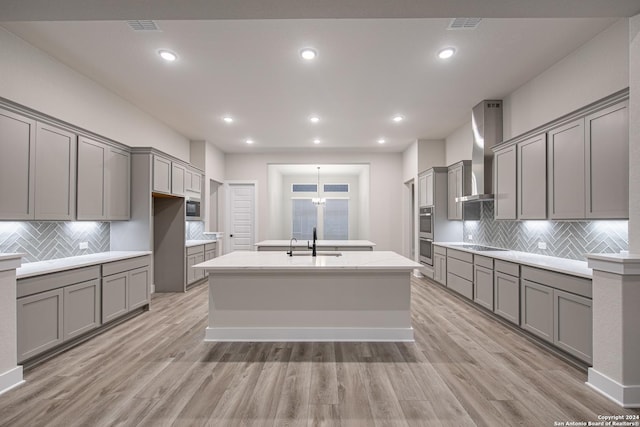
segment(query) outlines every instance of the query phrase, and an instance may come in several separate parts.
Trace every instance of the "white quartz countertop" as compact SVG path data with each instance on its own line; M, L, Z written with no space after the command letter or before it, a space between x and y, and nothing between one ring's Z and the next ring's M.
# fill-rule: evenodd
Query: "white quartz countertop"
M185 247L191 247L195 246L208 244L212 243L216 243L216 240L186 240L185 245Z
M433 245L464 251L483 256L506 261L566 274L592 279L592 269L588 265L586 261L582 261L549 256L524 252L508 250L506 251L479 251L463 247L463 243L451 242L438 242Z
M377 244L367 240L316 240L316 247L373 247ZM265 240L255 244L256 247L264 246L265 247L279 247L284 246L289 247L291 241L287 240ZM302 240L298 241L293 241L293 248L307 247L307 242L311 242L311 240Z
M111 251L92 254L35 262L26 263L16 270L17 279L68 270L93 265L100 264L147 255L151 255L152 251Z
M21 253L0 253L0 260L14 259L21 258L25 254Z
M340 256L324 256L320 255L314 258L309 255L297 256L289 256L284 252L236 251L195 265L194 268L201 268L210 272L222 271L226 272L265 271L312 271L316 272L327 271L367 270L384 271L410 271L416 268L420 268L422 265L394 252L388 251L343 251ZM338 252L323 252L326 254ZM317 253L322 254L323 250Z

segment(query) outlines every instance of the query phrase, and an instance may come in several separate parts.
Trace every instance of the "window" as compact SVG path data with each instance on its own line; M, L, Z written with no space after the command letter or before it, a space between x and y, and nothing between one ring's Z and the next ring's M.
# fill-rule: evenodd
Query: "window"
M316 227L318 222L317 219L318 214L316 206L312 203L311 199L292 199L292 237L293 237L299 240L311 240L313 236L312 232L314 227Z
M297 192L317 192L317 184L292 184L292 192L296 193Z
M348 230L349 218L349 211L348 209L349 199L327 199L325 208L324 209L324 239L329 240L348 240L349 236Z
M324 187L324 192L337 192L348 193L349 191L349 184L324 184L323 189Z

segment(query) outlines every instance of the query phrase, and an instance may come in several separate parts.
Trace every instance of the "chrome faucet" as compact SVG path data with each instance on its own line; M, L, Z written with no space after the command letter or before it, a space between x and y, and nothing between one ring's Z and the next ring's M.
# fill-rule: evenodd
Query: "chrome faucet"
M316 257L317 254L316 249L316 244L317 236L316 227L314 227L313 230L313 245L311 246L309 246L309 240L307 246L308 249L312 249L312 256L315 257Z
M290 249L287 253L288 255L292 257L293 255L293 244L292 246L293 241L296 241L297 243L297 239L294 237L293 236L290 240Z

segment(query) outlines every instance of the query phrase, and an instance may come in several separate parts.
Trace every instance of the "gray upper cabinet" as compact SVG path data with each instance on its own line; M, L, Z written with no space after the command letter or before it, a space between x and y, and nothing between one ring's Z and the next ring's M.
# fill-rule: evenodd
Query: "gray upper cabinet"
M171 170L172 172L171 161L168 159L154 154L153 159L153 191L158 192L170 194L172 181L171 180Z
M78 174L77 197L77 220L128 220L130 216L130 153L107 144L87 138L81 137L78 144Z
M546 132L527 139L517 144L517 169L518 173L517 180L517 204L518 210L517 215L518 219L526 220L533 219L546 219L547 215L546 205L547 199L547 147Z
M77 138L75 134L66 131L46 124L37 123L35 159L35 220L75 220L76 148Z
M432 169L429 170L419 175L418 180L418 201L419 207L433 206L434 202L434 173Z
M469 195L471 192L471 184L470 161L462 161L449 166L448 172L448 219L453 220L463 220L462 202L456 202L455 198Z
M511 146L496 150L494 154L494 169L495 175L494 179L495 191L494 207L495 211L495 219L499 220L510 219L516 219L516 184L517 180L516 173L516 145L509 145Z
M109 154L109 147L105 144L84 137L80 137L78 145L78 173L77 196L77 220L103 220L107 219L107 211L106 200L107 188L106 173Z
M131 155L128 151L122 150L113 147L109 147L109 154L108 183L107 211L109 220L130 220L130 199L131 177Z
M16 114L0 109L0 219L19 220L34 219L34 179L36 122Z
M548 134L549 141L548 164L548 185L549 219L573 219L585 217L585 154L584 131L584 119L582 118L551 130Z
M171 193L175 195L184 196L185 192L185 186L186 170L185 166L175 163L172 163L171 184Z
M586 214L586 218L606 218L611 219L628 218L629 212L629 138L628 115L628 102L625 101L585 117L586 163Z
M202 176L199 172L187 168L185 175L185 183L184 187L185 191L187 191L200 194L202 185Z

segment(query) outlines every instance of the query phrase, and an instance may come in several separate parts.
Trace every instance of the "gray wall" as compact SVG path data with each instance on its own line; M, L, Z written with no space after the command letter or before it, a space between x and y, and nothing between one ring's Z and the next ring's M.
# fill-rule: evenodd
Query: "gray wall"
M613 253L628 249L628 221L522 221L494 220L494 202L482 202L482 216L480 221L464 221L464 242L482 244L520 251L586 261L584 254L589 253ZM538 249L538 242L544 242L548 245L546 250ZM472 240L468 239L471 234Z
M30 221L28 222L0 222L0 253L26 253L23 259L24 263L109 251L110 247L110 223L106 222L44 222ZM79 249L79 242L88 242L88 249Z

